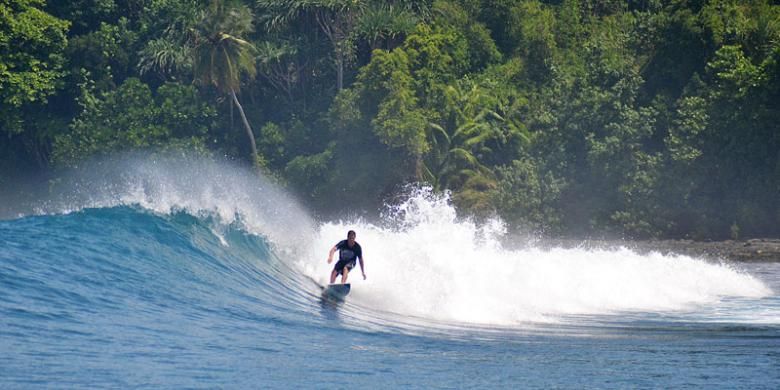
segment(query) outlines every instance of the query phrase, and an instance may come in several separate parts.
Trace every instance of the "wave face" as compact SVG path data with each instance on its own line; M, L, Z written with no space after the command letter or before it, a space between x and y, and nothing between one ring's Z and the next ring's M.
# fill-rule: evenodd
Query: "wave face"
M317 223L288 196L265 179L223 163L129 158L73 175L58 196L39 203L24 216L0 222L0 350L0 364L9 373L1 383L19 386L50 384L64 372L91 372L89 377L72 378L74 387L140 385L199 386L205 384L255 385L234 378L276 378L270 383L339 386L339 376L328 371L311 382L300 382L300 364L312 368L312 359L326 358L331 343L360 354L377 341L370 334L387 334L390 346L402 335L457 339L476 332L514 332L543 324L591 325L616 315L641 321L662 316L669 321L780 324L780 307L772 289L761 280L728 264L715 264L684 256L641 255L629 250L538 249L508 250L499 245L505 231L500 221L481 224L458 219L447 199L424 190L413 193L405 203L391 207L381 222L351 221ZM368 280L361 280L359 270L350 275L353 289L345 305L322 301L320 286L326 284L331 266L325 262L327 251L351 229L356 230L365 254ZM147 382L128 376L135 368L151 376ZM358 347L350 342L357 332L370 338ZM368 354L373 358L388 357L384 350ZM39 361L45 369L38 371L31 361ZM184 375L170 380L172 371Z
M28 217L0 225L6 248L2 257L2 282L6 299L4 309L23 317L76 319L82 313L99 313L130 317L138 313L157 314L165 313L167 308L182 307L195 316L204 316L230 302L230 311L242 310L255 314L259 308L269 316L277 311L288 312L305 299L305 290L292 289L295 274L274 255L266 239L232 226L216 226L210 218L199 218L183 212L160 216L133 207L113 207L102 209L87 209L65 215ZM262 301L264 305L249 305L253 301Z

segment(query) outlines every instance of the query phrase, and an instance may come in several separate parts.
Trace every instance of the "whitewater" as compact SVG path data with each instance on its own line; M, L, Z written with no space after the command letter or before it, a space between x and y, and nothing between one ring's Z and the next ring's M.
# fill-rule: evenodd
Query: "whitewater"
M540 249L528 238L509 237L500 219L477 222L459 217L447 197L424 188L409 189L402 202L387 205L377 220L350 216L338 221L317 221L293 196L272 181L220 160L134 156L89 164L54 186L50 195L12 206L18 211L0 222L0 388L191 387L304 387L308 388L403 387L463 388L468 387L723 387L778 388L780 378L780 264L752 264L634 251L618 245L611 249ZM352 292L344 303L323 299L321 291L331 273L326 252L354 229L365 254L367 279L351 273Z

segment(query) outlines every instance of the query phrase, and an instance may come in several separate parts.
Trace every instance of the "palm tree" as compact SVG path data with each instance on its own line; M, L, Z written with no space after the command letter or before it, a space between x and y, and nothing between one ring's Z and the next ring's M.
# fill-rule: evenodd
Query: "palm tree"
M333 48L333 61L336 71L336 89L340 92L344 87L344 73L355 59L356 46L358 39L365 39L372 49L378 48L383 42L388 50L394 41L397 45L403 36L412 30L417 22L430 16L431 1L407 0L256 0L256 4L266 12L259 18L269 31L278 29L295 21L308 20L316 23Z
M491 141L500 141L505 120L495 109L499 102L478 86L467 80L462 85L450 86L445 89L446 113L445 124L430 123L426 133L431 149L424 167L425 177L438 189L460 187L473 176L478 175L492 178L493 172L479 159L479 155L488 155L493 152L487 144Z
M409 10L389 4L381 3L371 3L365 10L358 20L356 28L356 35L366 40L372 51L378 48L382 48L386 50L392 50L393 46L400 44L404 36L412 31L420 19Z
M481 143L490 135L491 131L485 123L477 123L483 118L476 118L476 121L470 121L449 132L438 124L430 123L427 137L432 146L426 162L423 166L423 178L431 182L436 190L441 190L447 188L459 187L471 177L477 175L493 177L492 171L479 160L474 149L479 146L486 149Z
M273 86L278 90L283 92L288 104L292 106L296 104L296 100L293 94L297 86L305 76L305 72L308 67L309 61L306 55L302 55L305 51L305 46L297 40L281 40L273 41L267 40L256 45L257 51L256 61L260 67L260 74ZM300 99L303 103L304 111L305 109L306 95Z
M194 0L188 2L182 2L180 6L164 7L163 11L156 15L160 24L165 24L159 36L146 42L145 46L140 52L138 68L141 75L152 73L164 80L169 78L175 79L191 77L192 59L192 32L199 18L199 10ZM151 26L150 30L155 29Z
M343 90L344 69L353 58L355 49L353 39L354 29L358 18L366 4L368 0L257 0L257 4L268 13L263 18L268 29L272 30L280 27L305 14L313 15L314 19L332 46L334 55L333 59L337 74L337 91Z
M253 45L241 37L253 31L251 10L245 5L232 1L213 0L210 4L201 14L199 20L193 32L193 70L195 81L200 84L214 86L219 92L229 95L239 112L250 143L253 165L258 163L257 149L254 134L236 94L240 90L241 74L244 73L252 79L256 74L255 59L254 55L255 49Z

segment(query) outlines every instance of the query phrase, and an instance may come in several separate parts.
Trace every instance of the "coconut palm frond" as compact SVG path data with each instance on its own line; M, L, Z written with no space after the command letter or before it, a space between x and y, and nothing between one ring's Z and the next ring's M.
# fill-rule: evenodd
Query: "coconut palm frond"
M139 73L143 75L154 71L164 74L168 74L182 71L192 66L191 50L189 46L177 43L165 38L160 38L149 41L141 51L138 66Z

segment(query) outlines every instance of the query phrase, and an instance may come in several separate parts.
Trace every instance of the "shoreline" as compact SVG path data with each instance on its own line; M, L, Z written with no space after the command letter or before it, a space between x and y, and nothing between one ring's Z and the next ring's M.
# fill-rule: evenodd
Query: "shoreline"
M642 253L657 252L664 254L676 254L702 258L709 260L726 260L738 262L780 262L780 239L772 238L758 238L746 240L700 241L682 239L674 240L585 240L563 239L544 239L536 242L534 246L544 249L549 249L557 247L568 248L604 249L620 247L628 248Z

